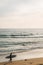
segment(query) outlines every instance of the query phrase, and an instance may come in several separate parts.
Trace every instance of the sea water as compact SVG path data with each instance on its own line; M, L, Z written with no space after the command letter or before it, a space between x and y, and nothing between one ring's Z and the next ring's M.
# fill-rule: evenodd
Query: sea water
M3 62L8 61L10 60L6 58L7 55L8 57L11 52L17 55L15 56L17 57L13 58L13 61L18 60L28 59L35 58L43 57L43 29L0 29L0 62ZM28 51L26 52L23 51Z
M43 49L43 29L0 29L0 55L5 54L12 52L20 52L29 50L42 49Z

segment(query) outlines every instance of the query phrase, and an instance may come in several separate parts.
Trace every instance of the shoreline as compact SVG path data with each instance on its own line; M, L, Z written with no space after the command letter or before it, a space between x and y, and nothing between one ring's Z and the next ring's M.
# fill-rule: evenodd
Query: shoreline
M18 60L10 62L1 62L0 65L43 65L43 58L34 58L30 59Z
M41 57L42 59L43 55L43 49L37 49L35 50L30 50L32 51L28 50L23 52L15 53L13 52L13 56L15 54L17 56L13 58L12 61L17 61L21 60L28 59L40 58ZM6 62L10 60L8 59L4 58L10 54L8 54L6 55L0 56L0 62Z

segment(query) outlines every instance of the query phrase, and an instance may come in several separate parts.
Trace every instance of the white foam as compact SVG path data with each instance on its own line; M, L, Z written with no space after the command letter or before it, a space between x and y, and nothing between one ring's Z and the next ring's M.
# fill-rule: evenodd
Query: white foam
M38 50L33 50L25 52L18 53L14 53L17 55L14 59L13 57L13 61L26 59L37 58L43 57L43 49L36 49ZM6 55L0 56L0 62L5 62L10 60L8 59L4 58L10 54L8 54Z

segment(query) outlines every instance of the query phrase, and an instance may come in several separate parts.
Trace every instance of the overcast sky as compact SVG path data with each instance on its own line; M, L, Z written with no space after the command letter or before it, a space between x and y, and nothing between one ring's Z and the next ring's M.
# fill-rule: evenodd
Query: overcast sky
M43 0L0 0L0 28L43 28Z

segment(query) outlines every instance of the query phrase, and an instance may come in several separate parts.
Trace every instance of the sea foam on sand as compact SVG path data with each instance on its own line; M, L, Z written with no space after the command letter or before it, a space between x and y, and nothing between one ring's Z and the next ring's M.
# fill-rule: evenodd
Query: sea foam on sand
M15 53L12 55L16 54L16 57L13 58L12 61L21 60L34 58L38 58L43 57L43 49L35 49L37 50L32 50L24 52L16 53ZM4 58L10 54L5 54L7 55L0 56L0 62L5 62L10 60L6 58Z

